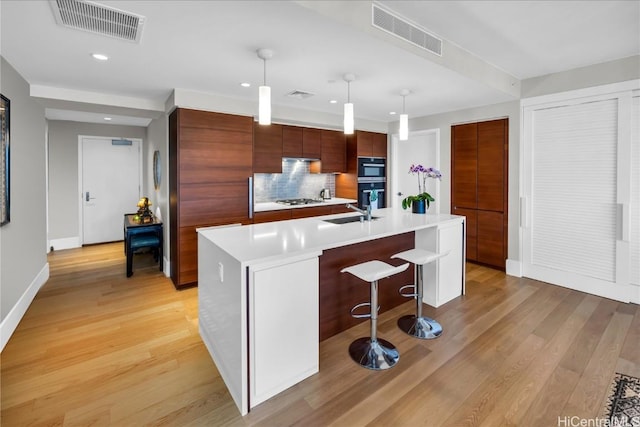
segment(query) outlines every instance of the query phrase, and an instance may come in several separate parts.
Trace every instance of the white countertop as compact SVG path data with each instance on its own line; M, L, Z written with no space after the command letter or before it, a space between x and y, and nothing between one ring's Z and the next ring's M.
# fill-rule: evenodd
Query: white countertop
M274 202L265 202L255 203L254 208L254 212L260 212L282 210L304 208L318 207L322 206L337 205L349 203L357 203L357 200L353 199L337 198L331 198L317 203L302 205L295 205L291 206L278 203Z
M414 214L399 207L373 210L373 215L380 218L364 223L356 222L338 225L324 221L323 219L361 215L356 212L273 222L233 227L211 228L200 228L198 232L244 265L281 260L285 258L371 240L440 225L449 222L461 222L465 217L447 214Z

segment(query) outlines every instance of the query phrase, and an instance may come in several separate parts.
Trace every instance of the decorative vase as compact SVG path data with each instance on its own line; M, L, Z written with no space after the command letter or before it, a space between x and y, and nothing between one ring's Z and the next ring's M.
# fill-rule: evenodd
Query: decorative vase
M425 214L426 212L426 201L424 200L416 200L412 202L412 212L418 214Z

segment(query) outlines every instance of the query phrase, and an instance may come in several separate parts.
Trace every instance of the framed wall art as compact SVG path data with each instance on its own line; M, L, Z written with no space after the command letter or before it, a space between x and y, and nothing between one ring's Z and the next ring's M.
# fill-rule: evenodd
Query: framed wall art
M10 202L10 158L9 154L10 132L10 100L3 95L0 95L0 140L1 144L0 157L0 226L7 224L10 219L9 211Z

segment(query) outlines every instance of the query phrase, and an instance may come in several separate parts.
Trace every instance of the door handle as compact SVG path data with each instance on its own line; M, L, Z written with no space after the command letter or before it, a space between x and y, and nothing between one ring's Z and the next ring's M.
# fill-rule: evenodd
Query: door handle
M397 194L398 196L402 196L404 194L402 192L398 192Z
M85 194L85 201L88 202L93 199L95 199L95 197L90 197L90 192L87 191Z

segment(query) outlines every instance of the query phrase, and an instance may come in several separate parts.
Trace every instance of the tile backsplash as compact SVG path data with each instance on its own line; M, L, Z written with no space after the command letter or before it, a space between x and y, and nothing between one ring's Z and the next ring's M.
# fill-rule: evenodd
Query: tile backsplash
M281 199L302 198L319 198L320 191L324 188L329 188L335 198L335 174L314 174L310 173L310 162L306 161L291 159L283 159L283 173L279 174L254 174L254 195L256 203L273 201Z

